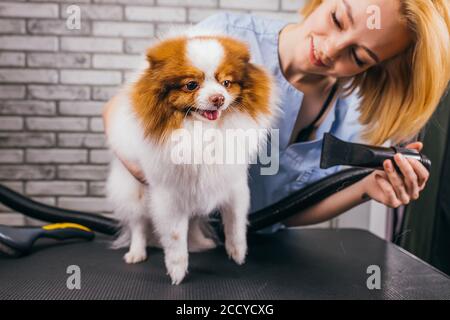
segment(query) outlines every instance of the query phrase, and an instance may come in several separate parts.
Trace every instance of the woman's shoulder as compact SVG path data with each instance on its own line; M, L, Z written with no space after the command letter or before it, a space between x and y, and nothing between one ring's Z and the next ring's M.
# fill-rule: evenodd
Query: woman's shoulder
M249 14L244 14L224 12L216 14L210 16L196 25L195 29L201 32L217 33L229 36L245 42L250 50L252 58L252 62L266 67L274 73L278 67L278 54L277 50L278 44L278 35L280 31L287 23L287 22Z
M279 31L286 23L285 21L271 19L250 14L246 14L226 12L223 12L212 15L198 23L196 26L199 27L211 29L223 32L229 35L239 35L250 32L257 34L265 34L269 35L271 34L276 35Z

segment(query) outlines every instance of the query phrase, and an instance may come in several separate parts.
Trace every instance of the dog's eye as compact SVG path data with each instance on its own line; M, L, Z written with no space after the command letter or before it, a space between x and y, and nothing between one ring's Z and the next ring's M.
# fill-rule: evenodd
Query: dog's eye
M227 80L223 81L222 85L227 88L229 88L231 85L231 81Z
M191 81L185 85L185 88L189 91L193 91L198 88L199 85L198 82L194 81Z

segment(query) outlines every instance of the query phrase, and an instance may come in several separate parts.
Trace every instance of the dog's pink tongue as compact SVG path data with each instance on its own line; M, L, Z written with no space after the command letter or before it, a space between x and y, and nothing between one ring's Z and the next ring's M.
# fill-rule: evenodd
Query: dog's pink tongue
M205 111L204 114L209 120L216 120L218 117L218 111L216 110L214 111Z

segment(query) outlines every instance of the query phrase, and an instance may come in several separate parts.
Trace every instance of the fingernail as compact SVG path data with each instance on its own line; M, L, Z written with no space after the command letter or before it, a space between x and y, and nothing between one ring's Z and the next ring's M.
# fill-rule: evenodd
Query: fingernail
M404 156L400 153L399 153L396 155L398 160L401 161L405 160L404 159Z
M389 172L393 171L392 170L392 166L390 161L386 161L385 164L386 170Z

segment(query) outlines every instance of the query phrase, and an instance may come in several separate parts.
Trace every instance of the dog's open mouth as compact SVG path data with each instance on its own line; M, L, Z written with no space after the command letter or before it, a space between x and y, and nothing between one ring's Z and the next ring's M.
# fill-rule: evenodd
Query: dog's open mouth
M209 120L213 121L218 119L220 114L220 111L216 110L196 110L197 113L206 118Z
M221 111L219 110L206 110L194 108L190 108L189 111L189 112L193 112L211 121L215 121L216 120L220 117L221 113Z

